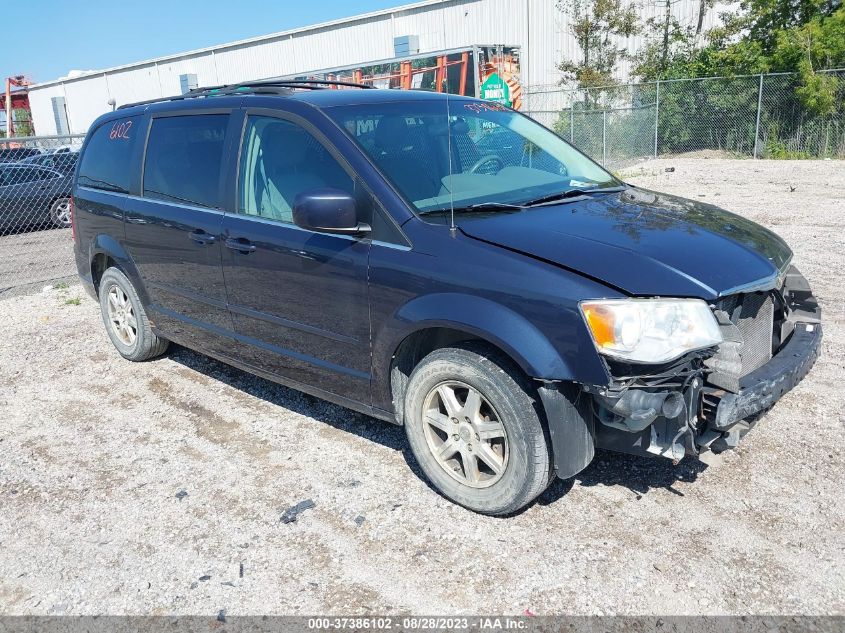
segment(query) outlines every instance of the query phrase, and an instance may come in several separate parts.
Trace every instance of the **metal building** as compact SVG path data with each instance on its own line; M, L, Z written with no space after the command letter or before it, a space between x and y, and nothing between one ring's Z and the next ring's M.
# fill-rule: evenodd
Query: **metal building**
M509 105L520 90L526 95L522 108L531 112L530 88L556 84L560 77L558 62L578 58L578 49L570 30L567 16L557 7L555 0L429 0L310 26L44 82L31 86L29 94L35 132L40 135L84 133L97 116L119 104L182 93L194 87L278 77L339 76L391 87L441 87L444 79L452 91L451 74L470 72L464 90L482 97L508 93ZM698 20L699 0L681 0L672 5L673 15L683 23L693 24ZM486 77L503 68L503 59L508 69L498 73L488 95L480 94ZM644 43L639 36L623 43L633 53ZM664 9L653 3L643 7L644 19ZM705 27L713 25L714 17L712 10L705 19ZM623 63L620 79L626 77L628 69Z

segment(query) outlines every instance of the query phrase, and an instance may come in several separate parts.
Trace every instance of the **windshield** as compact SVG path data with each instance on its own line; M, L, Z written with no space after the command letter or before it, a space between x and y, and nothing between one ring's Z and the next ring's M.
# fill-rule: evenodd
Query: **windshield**
M433 100L367 104L326 108L327 113L351 134L374 162L421 215L437 222L454 207L456 215L474 210L518 210L525 204L570 192L616 187L622 184L598 165L543 126L530 119L494 102L453 98L447 106L446 100Z

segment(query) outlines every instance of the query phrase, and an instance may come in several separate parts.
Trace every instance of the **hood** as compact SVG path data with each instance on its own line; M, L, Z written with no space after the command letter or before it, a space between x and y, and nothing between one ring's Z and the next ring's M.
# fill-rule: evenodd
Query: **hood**
M631 187L621 192L598 195L564 204L538 207L515 213L468 214L460 217L459 228L468 236L551 262L593 278L631 295L696 297L710 299L758 287L772 287L792 256L791 250L777 235L753 222L708 204Z

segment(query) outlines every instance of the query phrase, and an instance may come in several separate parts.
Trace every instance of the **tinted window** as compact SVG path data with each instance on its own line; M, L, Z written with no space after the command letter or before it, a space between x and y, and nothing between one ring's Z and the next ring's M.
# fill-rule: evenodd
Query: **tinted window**
M342 190L354 195L355 191L354 182L323 145L301 127L291 122L269 117L249 117L243 141L239 186L239 213L263 217L288 223L292 223L292 206L297 195L310 190L329 187Z
M385 175L427 220L441 223L449 220L453 205L460 213L471 212L474 205L493 202L519 205L575 189L615 187L621 184L615 178L572 146L536 122L497 103L460 99L450 109L446 101L362 104L325 109L358 143Z
M62 175L50 169L39 169L33 170L24 170L28 174L23 182L31 182L51 179L60 177Z
M29 167L21 169L10 169L4 170L0 182L2 186L17 185L58 177L58 174L50 170L41 169Z
M142 134L140 117L131 117L107 122L94 131L86 147L82 160L79 173L79 184L93 188L127 193L132 179L131 166L132 151Z
M143 187L143 196L176 202L208 207L219 207L219 179L228 115L192 115L153 119L146 154Z
M79 155L75 153L64 153L48 156L39 160L39 164L51 168L66 171L72 171L76 164Z
M41 153L40 150L33 148L13 148L11 149L0 149L0 162L16 162L31 156L36 155Z

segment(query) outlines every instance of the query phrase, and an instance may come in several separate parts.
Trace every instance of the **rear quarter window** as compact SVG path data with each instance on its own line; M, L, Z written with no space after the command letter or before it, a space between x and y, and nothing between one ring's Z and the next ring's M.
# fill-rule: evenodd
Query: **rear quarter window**
M128 193L132 179L132 164L133 150L142 134L141 117L136 116L106 122L93 132L82 156L78 181L80 185L98 189Z

